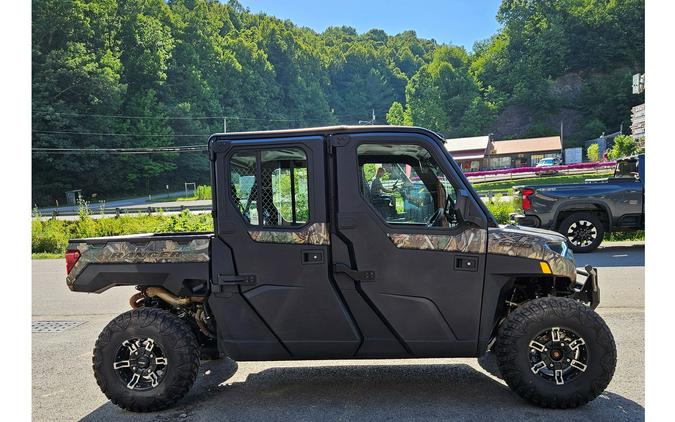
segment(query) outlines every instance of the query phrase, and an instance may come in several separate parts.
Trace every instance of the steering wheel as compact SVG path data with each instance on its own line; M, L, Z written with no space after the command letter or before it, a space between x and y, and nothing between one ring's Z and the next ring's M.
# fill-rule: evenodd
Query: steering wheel
M432 215L427 224L426 227L433 227L444 214L446 209L442 208L438 208L433 215Z
M427 227L433 227L438 221L442 216L446 215L449 224L456 222L457 217L457 213L455 211L455 203L450 195L448 195L446 201L445 208L438 208L434 214L432 215L427 224Z
M456 206L454 201L450 195L448 195L446 201L444 212L448 217L448 224L452 223L456 221L457 215L455 208Z

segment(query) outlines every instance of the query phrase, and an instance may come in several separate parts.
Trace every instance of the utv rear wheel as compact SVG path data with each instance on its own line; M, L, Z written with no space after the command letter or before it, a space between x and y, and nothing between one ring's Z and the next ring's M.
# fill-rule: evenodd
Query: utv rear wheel
M551 408L573 408L584 404L594 399L607 387L613 376L616 364L616 347L610 330L597 313L579 302L568 298L549 297L532 300L521 305L506 318L499 330L496 346L497 362L503 378L510 388L523 398L539 406Z
M597 248L604 238L605 229L599 218L592 214L588 213L576 213L569 216L563 220L559 227L559 232L566 237L571 249L575 252L582 253L589 252Z
M199 365L199 348L196 338L188 325L179 318L167 311L153 308L139 308L125 313L117 317L108 324L101 333L94 348L93 367L96 380L103 393L115 404L124 409L139 412L157 411L169 407L184 396L194 383Z

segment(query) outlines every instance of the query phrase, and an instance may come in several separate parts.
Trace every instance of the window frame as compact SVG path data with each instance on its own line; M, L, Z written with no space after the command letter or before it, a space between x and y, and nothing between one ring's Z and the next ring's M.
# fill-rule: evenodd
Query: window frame
M399 224L388 222L365 196L363 187L359 186L357 190L361 201L366 205L370 212L376 216L376 220L387 228L389 233L416 233L454 235L462 232L469 227L469 223L461 215L461 222L451 227L428 227L417 224ZM359 147L362 145L372 144L381 145L415 145L425 150L434 161L434 163L440 171L446 178L455 191L455 195L459 195L462 187L458 187L458 181L454 173L448 175L448 170L441 165L441 161L435 151L431 149L421 140L413 138L407 138L404 140L368 140L358 141L354 148L357 173L362 171L359 158ZM363 181L359 173L357 180Z
M255 231L285 231L294 232L301 231L315 222L312 203L314 198L314 194L313 183L311 183L313 173L311 167L311 161L312 159L311 150L301 143L280 143L276 145L268 144L235 146L224 156L225 172L224 170L225 181L224 185L229 187L232 181L231 174L232 167L231 160L233 155L243 153L255 153L256 159L256 168L255 172L257 193L256 204L256 208L258 215L258 224L254 225L247 221L239 209L230 188L226 188L228 201L234 209L243 224L249 229L255 229ZM260 210L262 193L260 188L262 163L262 151L271 151L289 148L296 148L301 150L305 155L307 174L307 205L308 217L306 223L290 226L268 225L263 225Z

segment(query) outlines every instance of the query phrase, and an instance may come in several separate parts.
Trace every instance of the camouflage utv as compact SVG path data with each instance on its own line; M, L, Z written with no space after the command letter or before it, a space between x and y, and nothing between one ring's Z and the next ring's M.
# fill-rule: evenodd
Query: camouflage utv
M564 237L551 231L498 225L435 133L415 127L370 126L319 128L283 131L217 134L209 139L213 200L214 233L159 234L70 240L66 257L68 286L72 291L101 293L113 286L132 285L139 291L130 298L131 310L112 320L99 336L94 349L93 372L104 394L115 404L131 411L152 411L169 407L184 396L197 378L200 359L264 360L495 357L502 379L520 396L543 407L573 408L596 398L610 382L616 365L616 347L610 330L594 310L599 302L597 271L593 268L578 269Z

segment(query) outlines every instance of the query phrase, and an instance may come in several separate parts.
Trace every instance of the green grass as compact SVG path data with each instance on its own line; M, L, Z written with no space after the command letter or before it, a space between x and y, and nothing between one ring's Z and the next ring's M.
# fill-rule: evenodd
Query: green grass
M604 241L610 242L629 241L645 241L645 232L641 230L642 231L630 232L619 232L609 233L605 235Z
M52 253L43 252L39 253L32 253L32 259L54 259L63 258L65 254L61 253Z
M511 194L513 186L520 186L525 185L534 186L552 184L563 184L582 183L587 179L605 178L612 175L612 173L600 173L598 174L568 175L556 176L549 176L500 181L488 182L476 182L472 184L475 190L480 193L487 192Z

